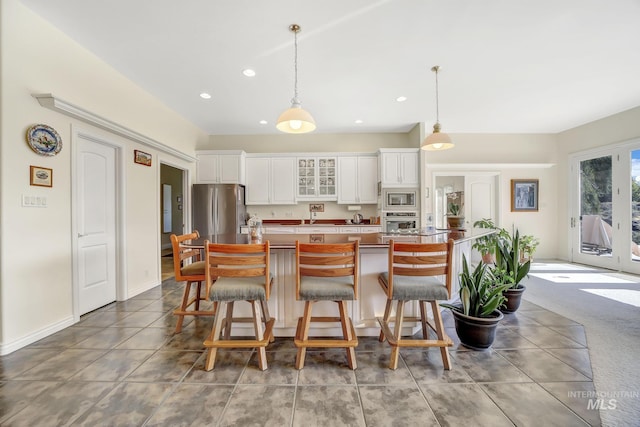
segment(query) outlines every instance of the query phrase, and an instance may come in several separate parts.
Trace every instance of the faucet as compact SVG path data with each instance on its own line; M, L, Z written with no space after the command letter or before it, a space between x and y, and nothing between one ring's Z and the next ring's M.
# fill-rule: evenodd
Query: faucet
M310 214L309 225L314 224L315 220L315 212L311 211L310 210Z

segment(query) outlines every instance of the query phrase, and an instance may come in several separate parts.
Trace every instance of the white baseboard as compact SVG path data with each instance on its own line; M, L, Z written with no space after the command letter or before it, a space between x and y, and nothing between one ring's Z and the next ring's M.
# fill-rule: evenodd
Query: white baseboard
M0 355L6 355L11 353L37 341L53 334L73 325L75 323L72 315L60 321L12 342L8 343L0 343Z

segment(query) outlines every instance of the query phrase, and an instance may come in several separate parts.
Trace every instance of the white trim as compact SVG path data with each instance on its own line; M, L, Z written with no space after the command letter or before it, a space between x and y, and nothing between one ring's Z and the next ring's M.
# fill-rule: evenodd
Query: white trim
M183 160L190 162L196 162L196 158L181 152L171 147L139 133L82 108L56 97L52 94L32 94L33 97L37 99L41 106L56 111L98 127L144 145L172 155Z
M4 356L38 341L64 329L76 323L72 315L62 320L30 334L10 343L0 343L0 356Z

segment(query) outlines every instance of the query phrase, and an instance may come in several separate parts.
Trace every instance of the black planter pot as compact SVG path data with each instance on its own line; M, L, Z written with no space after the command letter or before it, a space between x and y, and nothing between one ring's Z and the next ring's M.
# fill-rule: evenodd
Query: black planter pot
M526 287L521 285L517 288L509 289L504 291L503 294L507 299L503 304L500 309L500 310L507 313L512 313L516 311L520 306L521 300L522 295L526 288Z
M468 316L455 310L451 310L455 321L456 332L462 344L473 349L485 349L490 347L493 343L497 326L504 316L498 309L493 312L491 317L481 318Z

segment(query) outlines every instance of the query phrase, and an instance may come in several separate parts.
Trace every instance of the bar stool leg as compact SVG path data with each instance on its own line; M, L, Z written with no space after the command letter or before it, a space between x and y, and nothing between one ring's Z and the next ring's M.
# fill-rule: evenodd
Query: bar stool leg
M229 301L227 304L226 315L224 331L224 339L229 341L230 337L231 330L233 319L234 301Z
M260 304L262 309L263 317L263 321L266 326L271 319L271 318L268 307L268 303L264 300L260 300ZM272 330L269 340L271 342L275 342L275 338Z
M223 314L222 306L223 302L219 302L218 305L211 334L209 337L209 341L219 341L222 327L223 319ZM210 347L208 350L207 356L205 364L205 371L209 371L214 368L215 360L217 352L217 347Z
M250 302L252 308L254 329L255 333L256 340L260 341L263 339L264 331L263 327L261 310L258 302L254 300ZM266 351L264 346L261 346L256 349L258 357L259 369L263 371L267 369Z
M313 301L306 301L305 304L304 316L301 320L302 324L301 327L299 326L300 331L297 331L297 335L298 340L303 341L307 341L308 339L312 308ZM301 370L304 365L306 353L306 347L299 347L297 352L296 363L296 369Z
M419 301L420 313L421 318L422 330L423 339L428 340L428 325L427 316L426 301Z
M387 299L386 303L385 310L383 317L384 322L388 323L390 318L392 301L391 299ZM385 338L385 336L383 331L382 328L379 337L379 342L383 342Z
M404 305L405 301L398 300L397 304L396 313L396 318L394 328L394 337L398 344L401 338L404 309ZM389 367L393 370L397 369L399 353L400 346L396 345L392 346L392 350Z
M343 336L345 340L350 341L353 339L350 319L347 314L347 308L346 301L337 301L339 308L342 329L343 331ZM354 347L348 347L346 348L348 363L351 370L356 369L357 365Z
M431 301L431 305L433 313L436 332L438 339L442 341L445 340L445 335L444 328L440 311L436 301ZM448 347L440 347L441 356L443 361L444 369L449 371L451 368L450 358L449 356Z

